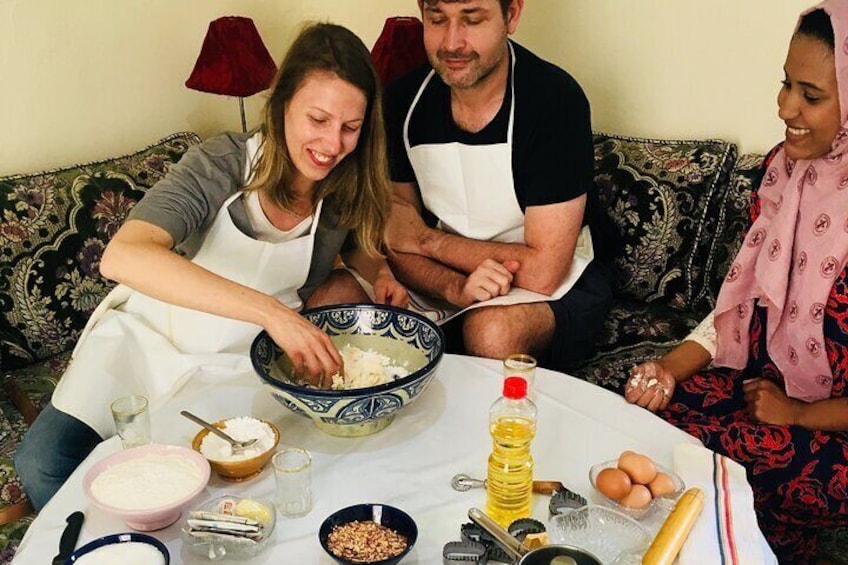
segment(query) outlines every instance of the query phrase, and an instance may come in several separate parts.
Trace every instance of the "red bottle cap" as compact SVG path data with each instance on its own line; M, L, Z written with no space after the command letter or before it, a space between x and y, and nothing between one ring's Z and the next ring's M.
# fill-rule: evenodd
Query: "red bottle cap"
M523 377L517 376L509 376L504 380L503 393L504 397L512 399L520 399L525 397L527 392L527 382Z

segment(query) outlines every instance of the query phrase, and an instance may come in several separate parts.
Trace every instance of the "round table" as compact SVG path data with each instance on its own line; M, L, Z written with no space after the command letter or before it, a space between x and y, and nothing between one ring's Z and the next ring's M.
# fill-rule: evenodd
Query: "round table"
M318 430L308 419L293 413L276 402L245 363L230 372L197 375L151 415L155 442L188 446L199 427L178 415L182 408L209 420L248 415L273 421L281 431L281 444L305 447L313 453L313 510L303 518L291 519L279 515L272 544L248 563L333 564L318 543L317 532L324 518L339 508L362 502L382 502L406 510L417 522L420 537L403 564L441 564L443 544L460 539L460 525L468 521L467 512L472 505L485 509L485 490L453 491L449 482L457 472L484 478L491 441L488 431L488 410L503 388L499 361L446 354L432 383L412 405L403 409L388 428L372 436L351 439L331 437ZM538 406L537 435L532 445L537 480L557 480L589 498L591 489L587 473L592 464L617 457L625 449L646 453L664 466L671 467L674 444L700 442L645 410L626 403L621 396L561 373L538 369L532 396ZM122 447L117 437L100 444L37 517L24 538L15 560L16 564L49 563L57 551L66 516L81 509L87 516L78 546L97 537L130 530L123 523L89 504L82 492L82 477L93 464ZM256 479L243 483L228 483L215 476L193 506L225 493L272 498L274 489L273 471L267 467ZM169 547L172 564L209 562L183 547L180 537L181 519L171 527L152 533ZM534 495L534 517L546 521L548 496Z

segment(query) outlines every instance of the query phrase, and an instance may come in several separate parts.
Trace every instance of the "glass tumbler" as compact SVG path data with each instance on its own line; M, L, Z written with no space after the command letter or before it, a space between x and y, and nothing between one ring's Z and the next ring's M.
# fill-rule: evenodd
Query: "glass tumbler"
M311 454L306 449L292 447L280 450L272 458L276 482L276 503L279 512L288 517L300 517L308 514L312 506L311 483Z
M518 353L510 355L503 360L503 374L504 378L511 376L518 376L522 377L527 381L528 391L533 388L537 363L536 359L529 354Z
M117 432L125 449L145 445L151 443L150 422L147 397L139 395L129 395L115 400L110 406Z

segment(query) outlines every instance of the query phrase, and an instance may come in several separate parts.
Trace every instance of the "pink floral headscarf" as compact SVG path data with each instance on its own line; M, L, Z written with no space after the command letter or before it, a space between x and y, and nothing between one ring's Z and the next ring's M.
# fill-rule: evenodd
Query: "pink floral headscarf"
M783 375L787 396L810 402L830 397L833 376L824 344L823 321L826 304L833 285L848 260L848 99L848 0L826 0L806 12L822 9L829 14L834 33L836 71L842 127L834 139L831 152L814 160L789 160L782 148L775 156L766 172L759 191L762 212L750 229L721 288L715 311L717 338L716 365L742 369L747 365L749 346L749 330L755 299L767 309L767 351Z

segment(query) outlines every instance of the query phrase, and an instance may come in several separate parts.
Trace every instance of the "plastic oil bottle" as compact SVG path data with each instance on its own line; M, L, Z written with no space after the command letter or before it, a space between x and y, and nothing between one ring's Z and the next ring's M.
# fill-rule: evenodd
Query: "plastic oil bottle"
M493 403L490 409L490 430L493 440L493 449L488 460L486 513L497 522L505 527L518 518L525 518L531 515L533 471L534 464L530 449L531 443L535 435L537 410L536 405L527 398L527 383L522 377L512 376L504 379L503 396Z

